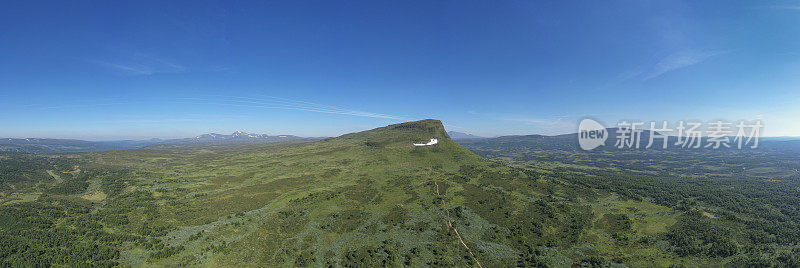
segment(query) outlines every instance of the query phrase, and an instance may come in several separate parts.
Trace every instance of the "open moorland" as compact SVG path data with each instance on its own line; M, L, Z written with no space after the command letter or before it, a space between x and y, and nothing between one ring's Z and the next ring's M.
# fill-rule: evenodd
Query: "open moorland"
M196 146L45 155L5 152L0 155L0 266L261 266L369 267L376 266L543 266L648 266L767 265L798 266L800 219L796 153L780 151L702 153L685 155L666 152L615 154L601 152L585 153L568 149L542 149L522 142L507 149L491 139L463 143L465 147L450 139L440 121L424 119L321 140ZM435 146L412 146L436 138Z

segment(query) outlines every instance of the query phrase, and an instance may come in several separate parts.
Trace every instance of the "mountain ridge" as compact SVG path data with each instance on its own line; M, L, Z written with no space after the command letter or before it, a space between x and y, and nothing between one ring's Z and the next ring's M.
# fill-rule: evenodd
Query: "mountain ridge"
M0 138L0 151L20 152L42 154L64 153L95 152L114 150L149 148L159 148L192 145L219 144L262 143L322 139L317 137L303 137L292 135L278 135L256 134L247 133L242 131L236 131L228 135L224 134L210 133L202 134L192 138L165 139L129 140L95 141L89 141L77 139L31 138Z
M487 137L485 137L479 136L467 133L455 131L448 131L449 136L453 139L455 140L466 139L483 139Z

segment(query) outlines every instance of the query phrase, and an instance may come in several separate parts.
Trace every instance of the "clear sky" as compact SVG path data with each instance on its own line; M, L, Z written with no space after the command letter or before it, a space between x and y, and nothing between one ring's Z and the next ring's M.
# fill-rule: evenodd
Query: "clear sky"
M189 137L208 132L228 133L238 130L257 133L332 136L404 121L433 118L442 120L448 129L487 136L515 134L558 134L576 131L576 123L586 115L611 125L621 120L763 120L767 136L800 136L800 2L732 1L251 1L15 1L4 3L0 13L0 137L32 137L108 139Z

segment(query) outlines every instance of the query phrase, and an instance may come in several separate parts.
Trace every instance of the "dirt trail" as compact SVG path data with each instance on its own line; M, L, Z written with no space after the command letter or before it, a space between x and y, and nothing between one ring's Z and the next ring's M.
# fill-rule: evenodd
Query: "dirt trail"
M434 180L436 195L439 197L442 204L442 207L445 211L447 215L446 222L447 225L454 231L458 238L460 243L464 246L478 266L480 268L482 268L482 266L475 256L475 255L471 250L466 244L460 235L456 227L454 226L453 225L449 219L450 217L449 210L448 210L443 197L442 199L439 190L438 183Z

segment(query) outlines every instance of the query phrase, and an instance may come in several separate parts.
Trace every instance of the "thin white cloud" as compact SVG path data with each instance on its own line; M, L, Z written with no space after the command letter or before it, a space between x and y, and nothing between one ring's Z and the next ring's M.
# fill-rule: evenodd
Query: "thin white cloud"
M179 98L183 103L207 105L213 105L242 107L277 109L303 111L332 114L336 114L363 117L389 119L407 121L410 119L400 116L362 111L314 103L305 101L295 100L277 97L253 98L249 97L223 96L208 96L214 98Z
M671 71L695 65L715 56L721 55L731 52L729 51L704 51L702 52L686 51L674 53L667 56L661 60L647 72L642 77L642 81L646 81L660 76Z
M114 63L102 61L94 60L90 60L90 62L108 68L125 73L136 75L150 75L154 73L150 70L141 66L132 66Z
M790 10L795 10L800 11L800 6L770 6L769 8L777 9Z
M643 72L642 68L639 68L635 70L629 70L621 73L607 82L606 84L596 89L595 91L600 90L604 90L615 87L625 82L636 78L640 76Z
M169 123L192 122L200 122L204 119L194 118L165 118L163 119L128 119L106 120L95 121L101 123L109 123L138 124L164 124Z
M259 98L231 96L211 95L206 95L203 97L188 97L165 100L169 103L174 103L200 105L208 105L257 108L276 109L301 111L321 113L345 115L374 118L389 119L403 121L410 121L411 119L401 116L378 113L349 109L340 107L284 98L267 96ZM143 100L135 101L130 101L125 98L119 98L115 99L108 99L93 103L84 103L60 105L22 105L29 109L59 109L92 108L106 106L126 105L149 102Z
M133 59L143 64L154 66L155 69L160 69L164 71L175 72L182 72L187 70L187 67L167 60L150 55L142 53L137 53L133 55Z
M187 71L189 69L182 65L165 59L142 53L135 53L121 59L113 61L95 60L87 60L90 62L97 65L108 68L115 71L131 75L150 75L160 73L179 73Z

